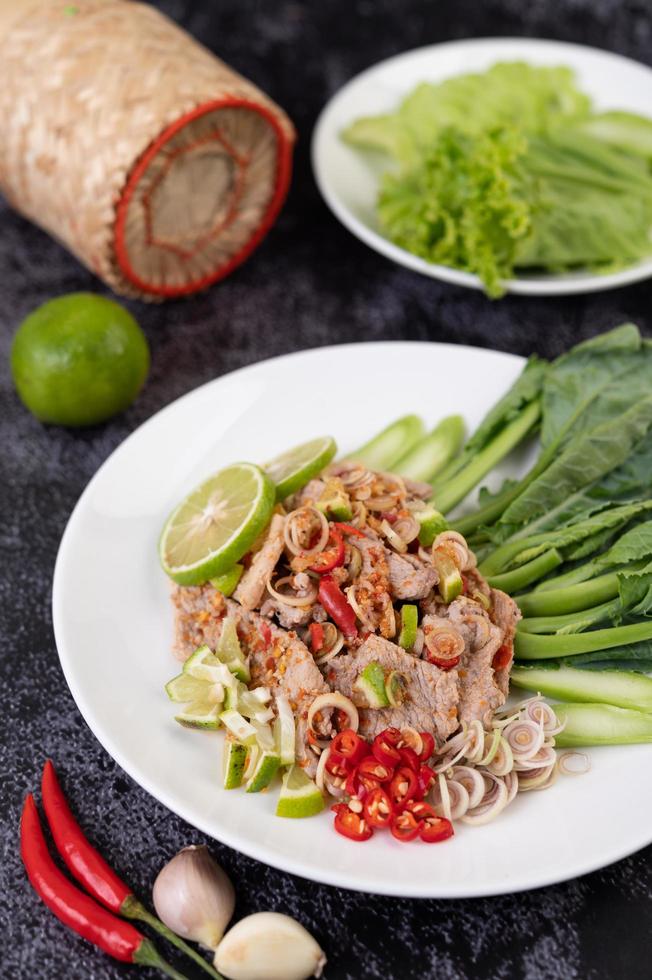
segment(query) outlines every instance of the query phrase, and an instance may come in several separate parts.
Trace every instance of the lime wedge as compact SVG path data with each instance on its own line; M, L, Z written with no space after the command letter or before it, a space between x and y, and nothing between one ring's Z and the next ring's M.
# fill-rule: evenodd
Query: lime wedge
M225 664L232 673L240 680L244 682L250 682L250 671L239 642L235 620L231 617L227 617L223 622L216 654L220 661Z
M284 776L276 811L276 816L291 818L301 818L318 814L324 807L324 801L322 793L314 783L299 766L293 765Z
M224 742L223 753L223 784L225 789L231 789L241 787L249 749L247 746L228 737Z
M280 766L280 760L279 756L272 752L262 751L259 757L250 779L246 782L246 792L250 793L259 792L267 788L277 773Z
M234 591L244 571L243 565L239 564L235 564L227 571L220 575L210 579L211 584L226 597L229 597Z
M378 662L370 661L362 671L353 685L355 691L359 691L366 699L369 707L374 708L388 707L389 701L385 686L385 678L383 669Z
M318 475L333 458L337 450L336 443L332 437L320 437L300 445L280 455L273 460L264 465L263 469L276 486L276 500L281 500L305 486L312 478Z
M236 680L226 664L225 664L212 652L208 646L204 645L196 650L183 664L183 673L193 678L215 684L220 683L227 687L236 686Z
M175 716L175 720L185 727L208 730L215 730L219 728L220 724L220 713L222 709L222 703L198 701L189 705L186 710Z
M234 739L249 745L256 743L256 730L236 709L228 709L220 714L220 719Z
M269 521L275 501L275 488L269 477L253 464L239 463L225 468L201 484L172 512L163 529L159 543L159 556L163 569L177 583L183 585L200 584L229 570L248 550Z

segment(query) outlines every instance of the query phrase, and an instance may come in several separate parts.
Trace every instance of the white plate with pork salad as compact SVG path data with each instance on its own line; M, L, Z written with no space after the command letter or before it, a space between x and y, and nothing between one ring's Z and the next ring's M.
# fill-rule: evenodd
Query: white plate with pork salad
M650 842L652 707L652 560L652 345L627 323L572 349L553 362L449 345L410 343L355 344L287 355L234 372L186 395L147 422L117 450L88 485L64 533L55 573L53 602L56 639L64 672L79 708L102 744L136 781L194 826L255 858L320 882L390 895L455 897L502 893L556 882L606 865ZM319 378L354 378L345 398L325 398Z

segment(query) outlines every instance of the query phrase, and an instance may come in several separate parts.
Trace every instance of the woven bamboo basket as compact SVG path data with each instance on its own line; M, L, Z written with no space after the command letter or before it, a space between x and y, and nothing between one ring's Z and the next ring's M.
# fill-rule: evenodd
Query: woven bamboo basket
M251 253L276 219L289 185L294 130L288 118L270 99L152 7L127 0L77 0L21 3L17 0L0 15L0 188L14 208L48 231L118 293L152 300L190 294L224 277Z

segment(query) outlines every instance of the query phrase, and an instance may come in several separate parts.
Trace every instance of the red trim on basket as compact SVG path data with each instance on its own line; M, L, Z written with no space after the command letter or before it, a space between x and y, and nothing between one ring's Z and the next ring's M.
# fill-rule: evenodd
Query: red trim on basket
M207 102L184 114L163 130L148 147L133 168L128 178L117 206L114 230L114 246L118 266L127 280L143 292L170 298L187 295L202 289L225 277L248 257L260 243L273 224L287 195L292 169L292 141L282 129L276 116L267 108L243 98L227 97L222 99ZM259 225L240 251L225 264L202 277L180 286L168 286L149 283L138 275L131 265L125 242L125 228L128 209L139 182L152 160L164 145L183 127L198 118L216 109L229 107L242 107L257 112L270 124L276 135L278 152L275 185L271 199Z

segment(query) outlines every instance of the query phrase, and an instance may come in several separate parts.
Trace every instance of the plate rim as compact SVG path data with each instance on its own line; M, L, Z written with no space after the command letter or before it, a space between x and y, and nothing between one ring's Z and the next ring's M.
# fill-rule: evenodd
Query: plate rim
M77 518L96 484L117 455L145 429L167 413L172 413L179 403L199 396L200 392L225 380L279 362L327 352L345 351L351 348L377 349L395 346L441 348L479 352L489 357L505 358L524 364L527 358L510 352L464 344L431 341L384 340L335 344L284 353L251 363L212 379L181 395L160 409L139 425L115 447L84 487L67 521L61 537L54 568L51 605L54 637L57 653L64 677L77 708L91 732L103 748L134 782L171 812L208 837L275 869L318 883L362 893L413 899L439 899L452 900L513 894L557 884L599 870L636 852L652 842L652 825L646 834L601 854L599 858L588 860L562 873L543 873L532 879L515 883L505 882L505 887L490 888L463 883L461 887L450 881L443 887L432 887L432 883L400 882L375 885L372 890L355 880L350 872L329 872L327 868L311 875L305 860L267 852L265 844L224 828L218 837L207 821L189 814L183 803L149 777L139 765L130 761L115 743L112 734L94 717L93 710L75 676L73 662L65 648L63 614L64 570Z
M377 71L426 52L438 53L443 49L476 47L485 48L493 45L536 46L567 49L572 52L586 52L630 66L634 65L648 71L652 76L652 66L622 54L594 46L547 38L500 35L450 40L409 49L376 62L350 78L334 92L322 108L316 120L310 140L310 157L313 176L322 199L341 224L352 234L377 253L397 264L430 278L484 292L483 284L477 275L452 267L429 262L399 246L371 228L348 209L330 186L323 165L323 146L327 138L325 134L331 115L346 97L349 89ZM600 275L588 274L582 278L574 278L570 275L537 278L519 277L500 281L508 294L546 298L601 292L630 285L652 277L652 256L617 272Z

